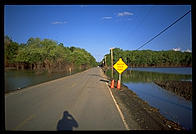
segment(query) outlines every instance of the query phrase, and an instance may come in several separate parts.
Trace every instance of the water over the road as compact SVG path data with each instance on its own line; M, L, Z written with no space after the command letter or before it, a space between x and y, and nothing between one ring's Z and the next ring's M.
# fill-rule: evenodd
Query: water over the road
M134 91L140 98L146 101L150 105L159 109L160 113L168 119L174 121L178 123L182 126L187 129L192 129L192 102L186 100L182 97L178 96L175 94L160 87L154 83L153 82L153 81L158 80L162 81L167 80L180 80L178 81L185 80L192 81L192 68L130 68L123 72L122 75L122 80L123 84L127 86L130 90ZM114 73L114 79L118 81L118 75L115 70ZM111 70L109 70L105 73L109 76L111 76Z

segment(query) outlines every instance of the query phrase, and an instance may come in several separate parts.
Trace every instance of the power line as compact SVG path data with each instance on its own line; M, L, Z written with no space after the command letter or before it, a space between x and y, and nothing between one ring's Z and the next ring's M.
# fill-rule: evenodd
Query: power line
M145 22L146 19L147 19L147 17L148 17L150 12L151 12L152 8L154 8L154 6L151 6L146 13L146 14L144 14L143 18L141 19L140 23L137 24L135 27L132 28L133 29L127 32L128 35L129 35L130 31L132 32L132 38L134 38L135 35L137 35L135 34L135 31L137 31L138 29L141 29L141 25ZM127 42L129 38L125 38L125 40L124 40L125 43ZM139 18L136 16L136 18ZM127 29L129 29L127 28ZM137 19L136 19L137 20ZM139 19L138 19L139 20ZM140 27L139 26L140 26ZM122 33L122 32L121 32Z
M163 30L158 34L152 38L148 41L138 48L135 50L138 50L153 40L164 32L176 23L184 17L189 13L192 11L190 9L188 12L183 15L183 16L179 18L174 22L166 28Z

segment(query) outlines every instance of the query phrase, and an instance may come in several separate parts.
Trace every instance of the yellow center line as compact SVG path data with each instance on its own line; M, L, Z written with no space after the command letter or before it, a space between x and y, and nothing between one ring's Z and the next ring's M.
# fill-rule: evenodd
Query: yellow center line
M31 115L22 122L16 126L17 127L13 130L17 130L26 124L26 123L34 118L35 118L35 116L37 115L33 114Z

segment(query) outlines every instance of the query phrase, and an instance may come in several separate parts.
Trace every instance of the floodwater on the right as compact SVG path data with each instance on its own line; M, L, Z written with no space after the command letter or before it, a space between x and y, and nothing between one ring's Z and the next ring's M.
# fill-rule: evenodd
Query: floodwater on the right
M122 74L122 83L127 86L127 87L138 95L141 99L145 101L150 105L158 109L159 109L160 113L168 119L174 121L178 123L183 127L188 130L192 130L192 101L188 100L183 97L176 94L171 91L165 89L154 83L156 82L153 81L186 81L192 84L192 68L188 67L189 68L129 68L124 72ZM114 73L114 79L118 79L118 74L115 70ZM110 74L108 71L108 75Z

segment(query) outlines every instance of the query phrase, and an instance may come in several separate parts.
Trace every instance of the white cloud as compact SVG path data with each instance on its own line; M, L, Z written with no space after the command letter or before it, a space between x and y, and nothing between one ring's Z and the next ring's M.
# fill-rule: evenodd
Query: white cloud
M102 17L102 19L112 19L112 17L108 16L106 17Z
M193 52L189 49L188 49L186 50L184 51L186 52Z
M80 5L81 8L89 6L87 5Z
M52 22L52 24L66 24L68 22L66 21L54 21L56 22Z
M125 11L126 12L120 12L116 15L119 16L129 16L133 15L133 13Z
M181 50L181 48L173 48L173 51L177 51L186 52L190 52L191 54L192 50L188 49L184 50Z
M173 48L173 51L180 51L182 49L178 48Z

